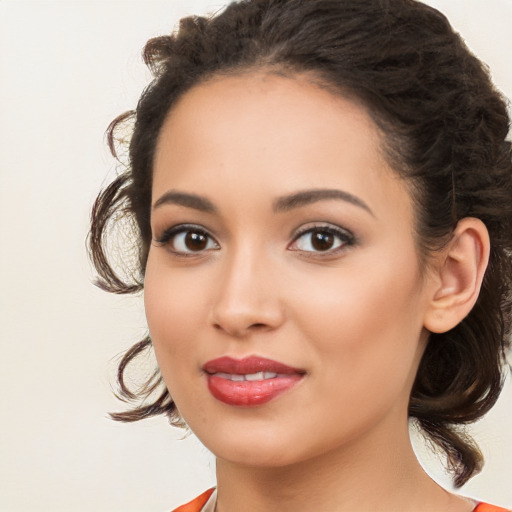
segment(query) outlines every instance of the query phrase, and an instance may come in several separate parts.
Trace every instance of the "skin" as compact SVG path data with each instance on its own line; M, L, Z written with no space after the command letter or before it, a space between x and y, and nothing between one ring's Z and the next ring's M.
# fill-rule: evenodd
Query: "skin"
M287 78L261 72L211 80L188 91L170 113L160 134L154 164L152 227L154 240L150 249L145 282L146 316L161 372L178 409L196 435L217 456L218 508L219 512L250 511L311 511L470 511L472 504L443 490L424 473L413 454L408 435L407 404L416 371L429 336L425 325L431 313L432 298L440 295L440 274L421 269L413 232L414 214L412 197L383 157L380 132L361 105L314 85L304 77ZM215 399L208 391L202 365L209 360L226 355L237 358L253 355L274 359L307 372L298 385L266 404L252 408L232 407ZM310 189L339 190L357 199L325 198L276 212L273 206L278 198ZM209 234L204 250L192 250L184 244L184 234L159 243L166 230L181 224L192 224ZM351 235L336 239L332 250L315 251L309 234L297 235L302 228L338 228ZM194 204L161 199L170 192L195 194L208 200L215 211L203 211Z

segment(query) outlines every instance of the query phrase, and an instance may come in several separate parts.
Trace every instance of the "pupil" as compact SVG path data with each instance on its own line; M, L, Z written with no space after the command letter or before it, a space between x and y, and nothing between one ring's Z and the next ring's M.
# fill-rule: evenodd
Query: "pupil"
M205 249L207 244L207 237L201 233L189 232L185 238L185 244L189 250L193 251L197 251Z
M331 248L333 244L334 238L330 233L324 232L317 232L313 234L312 240L312 244L315 249L319 251L323 251L327 250Z

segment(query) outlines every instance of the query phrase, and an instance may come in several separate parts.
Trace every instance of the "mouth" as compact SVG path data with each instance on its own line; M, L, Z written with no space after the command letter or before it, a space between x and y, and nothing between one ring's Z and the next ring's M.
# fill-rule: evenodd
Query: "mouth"
M230 357L223 357L209 361L204 364L202 368L206 375L208 388L213 397L222 402L229 405L243 407L250 407L264 404L278 397L292 388L301 381L306 372L302 369L294 368L279 362L256 356L251 356L243 359L234 359Z

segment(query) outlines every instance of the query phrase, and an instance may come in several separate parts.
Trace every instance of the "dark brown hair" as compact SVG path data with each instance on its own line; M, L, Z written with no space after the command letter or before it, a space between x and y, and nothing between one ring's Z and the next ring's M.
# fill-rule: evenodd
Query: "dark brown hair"
M108 128L108 140L112 153L117 156L123 129L134 122L125 170L99 195L93 209L89 245L100 288L116 293L133 293L143 289L145 267L151 237L150 214L153 157L159 133L165 118L179 97L193 86L215 76L260 69L292 75L307 73L331 89L334 94L349 95L361 101L382 131L384 145L392 167L409 183L416 203L416 227L419 251L424 259L447 241L460 218L475 217L484 221L491 238L490 260L478 301L469 315L457 326L444 334L431 334L410 398L409 415L416 419L426 435L444 450L457 487L482 468L481 453L461 427L483 416L493 406L501 390L506 363L505 352L510 346L512 270L512 179L511 144L506 139L510 124L505 102L493 86L485 66L472 55L441 13L415 0L244 0L233 3L214 17L185 17L174 34L149 40L142 56L155 77L142 95L136 109L119 116ZM127 351L118 368L119 397L135 404L131 410L111 415L117 420L130 421L165 413L174 425L182 422L157 370L137 392L131 392L124 379L125 368L152 345L149 336ZM113 229L122 219L132 221L133 234L128 241L138 250L135 266L122 277L109 261L107 246Z

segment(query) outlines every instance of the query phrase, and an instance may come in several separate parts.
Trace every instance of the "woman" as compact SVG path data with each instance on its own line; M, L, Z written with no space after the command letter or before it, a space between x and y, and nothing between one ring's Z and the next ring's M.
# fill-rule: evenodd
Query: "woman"
M143 94L135 111L119 116L108 130L113 154L122 129L134 120L127 170L100 194L94 208L90 244L101 287L119 294L143 290L150 336L128 351L119 367L121 395L136 402L131 410L112 417L126 422L165 413L174 425L187 425L217 457L217 488L178 510L230 511L468 511L501 510L446 492L426 475L413 454L409 439L408 418L416 419L427 437L445 453L457 487L481 469L482 455L461 428L486 414L500 394L510 336L512 260L512 167L506 106L481 65L438 11L412 0L256 0L234 3L212 18L187 17L176 34L149 40L143 56L156 77ZM138 247L138 275L133 282L120 278L107 259L105 233L123 216L132 220ZM126 387L122 374L130 362L153 347L160 367L137 394Z

